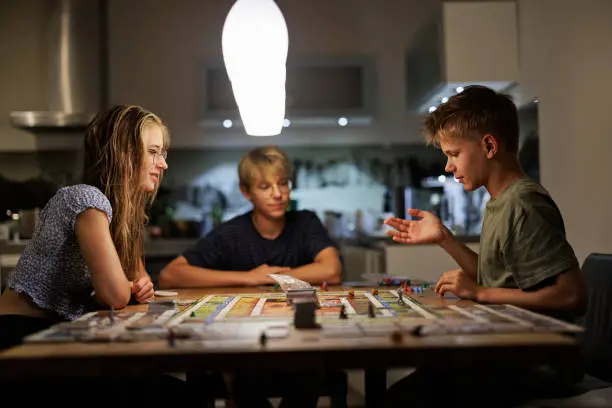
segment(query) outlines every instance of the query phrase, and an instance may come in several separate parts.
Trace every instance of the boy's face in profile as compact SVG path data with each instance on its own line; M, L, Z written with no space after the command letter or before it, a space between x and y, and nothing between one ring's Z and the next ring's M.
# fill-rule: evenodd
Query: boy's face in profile
M253 176L248 190L244 189L242 191L243 195L252 203L255 211L269 218L275 219L284 217L290 201L290 181L288 177L283 174L274 173L256 172Z
M477 189L484 185L488 178L489 168L488 152L484 137L480 140L467 137L453 137L445 135L440 138L440 148L447 158L447 162L445 167L445 171L453 174L456 179L464 185L465 190L472 191Z

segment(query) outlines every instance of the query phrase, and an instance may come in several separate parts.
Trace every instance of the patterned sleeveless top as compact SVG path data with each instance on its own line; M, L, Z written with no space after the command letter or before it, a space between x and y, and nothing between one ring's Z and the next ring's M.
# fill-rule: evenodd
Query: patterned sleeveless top
M91 276L81 253L75 232L75 224L77 216L88 208L95 208L106 213L110 225L112 218L112 208L109 200L98 188L84 184L62 187L49 201L42 210L32 238L24 250L8 283L8 287L28 297L38 306L54 313L64 320L73 320L96 308L96 303L91 294L93 287Z

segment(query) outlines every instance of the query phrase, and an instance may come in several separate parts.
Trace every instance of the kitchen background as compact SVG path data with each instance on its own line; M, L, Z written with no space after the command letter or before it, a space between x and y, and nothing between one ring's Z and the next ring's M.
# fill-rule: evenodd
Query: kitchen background
M393 245L380 228L380 219L389 214L402 215L405 207L416 206L436 211L452 229L476 249L483 207L488 197L482 190L466 195L443 170L444 158L439 151L424 146L418 129L422 115L465 85L479 82L511 93L521 112L521 160L529 174L541 180L557 200L565 216L568 233L580 259L596 249L605 252L612 241L610 233L609 190L601 187L601 163L605 163L610 124L604 111L612 82L606 68L611 62L606 40L612 33L607 19L610 3L543 0L488 1L387 0L383 3L366 0L279 0L289 28L288 126L278 138L249 138L241 131L222 68L220 43L221 27L233 1L149 0L146 8L137 0L100 0L100 24L86 24L85 33L59 42L53 6L91 3L86 1L4 0L0 5L0 177L0 241L0 265L13 263L23 245L16 245L13 238L28 239L36 208L41 208L59 186L78 182L83 122L63 129L48 125L36 126L17 120L37 115L12 116L14 112L51 111L69 114L89 113L111 103L135 103L154 111L168 122L172 136L168 173L151 218L153 237L147 244L148 261L175 256L215 224L249 208L237 189L236 162L250 147L275 143L286 149L296 166L293 195L299 208L314 209L341 244L346 263L345 279L357 279L373 271L433 279L454 263L433 246L410 247ZM56 57L64 46L71 50L70 87L58 87L65 68ZM82 33L83 25L77 24L80 8L63 20L73 24L70 33ZM594 217L584 220L584 203ZM570 23L581 29L565 30Z
M444 171L445 158L439 150L422 146L388 146L318 147L285 147L293 165L292 197L296 202L296 208L316 211L336 237L354 237L357 232L374 236L383 234L381 220L388 215L405 216L405 209L411 207L429 210L438 214L447 226L459 234L479 236L482 211L488 197L483 189L469 194ZM169 168L150 214L150 226L160 227L151 231L154 238L197 238L209 232L213 225L249 210L250 204L239 191L237 171L238 162L247 149L228 149L217 150L171 149L168 159ZM41 151L32 153L0 153L0 222L10 223L13 215L22 210L41 208L59 187L79 182L80 151ZM521 156L527 169L537 178L537 134L527 139ZM21 238L27 238L28 232L21 231ZM524 116L536 110L522 110ZM17 232L17 223L13 223L13 232ZM356 217L362 222L356 226Z
M241 155L253 146L274 143L284 147L297 165L294 195L298 208L314 209L339 241L344 261L344 280L361 280L379 272L433 280L456 263L434 245L403 246L381 237L380 217L412 204L436 210L473 250L477 250L481 209L487 198L481 190L467 197L443 171L444 159L439 151L424 147L418 130L421 116L465 84L481 83L508 91L521 109L521 162L551 192L563 214L568 237L581 263L592 252L609 253L612 246L612 189L605 173L612 145L612 123L609 119L609 98L612 93L611 1L599 0L444 1L440 0L277 0L286 18L290 37L288 83L291 125L275 138L249 138L236 126L225 128L226 120L237 122L236 112L228 112L228 88L221 71L221 27L233 0L101 0L101 24L75 24L84 20L65 18L74 35L58 42L57 15L50 12L58 5L88 4L88 0L1 0L0 9L0 284L16 263L32 229L36 214L58 187L78 181L83 126L68 129L15 123L12 111L57 111L72 114L94 111L111 103L136 103L156 112L168 122L173 138L168 171L153 219L162 229L150 231L163 237L146 241L146 265L153 275L217 222L249 207L237 192L236 164ZM66 67L55 58L62 51L81 64L70 65L69 86L59 87Z

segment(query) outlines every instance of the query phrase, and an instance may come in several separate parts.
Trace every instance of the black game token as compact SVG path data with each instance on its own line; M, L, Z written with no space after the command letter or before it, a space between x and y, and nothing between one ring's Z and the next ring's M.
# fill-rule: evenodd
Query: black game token
M374 305L370 302L368 304L368 316L371 318L375 318L376 316Z
M348 316L346 312L346 306L343 304L342 303L339 315L340 320L341 319L348 319Z
M176 336L174 331L173 329L169 329L168 332L168 339L167 337L168 342L168 346L173 347L175 346L175 340Z

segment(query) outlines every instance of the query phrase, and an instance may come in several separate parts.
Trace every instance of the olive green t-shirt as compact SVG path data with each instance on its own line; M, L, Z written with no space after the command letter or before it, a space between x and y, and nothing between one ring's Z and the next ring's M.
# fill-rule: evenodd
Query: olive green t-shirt
M566 239L564 223L560 211L547 191L535 180L525 177L515 181L496 197L487 203L483 220L479 251L477 281L480 286L529 290L533 290L548 284L551 279L570 269L579 267L578 261L571 246ZM556 381L559 387L580 381L584 371L572 366L545 365L536 367L532 374L536 375L537 381ZM575 317L572 311L534 310L572 323Z
M496 197L487 203L484 216L480 241L477 280L479 285L487 287L516 288L527 290L536 286L544 281L572 268L577 268L579 264L572 248L566 238L564 223L559 209L547 191L535 180L525 177L515 181Z

